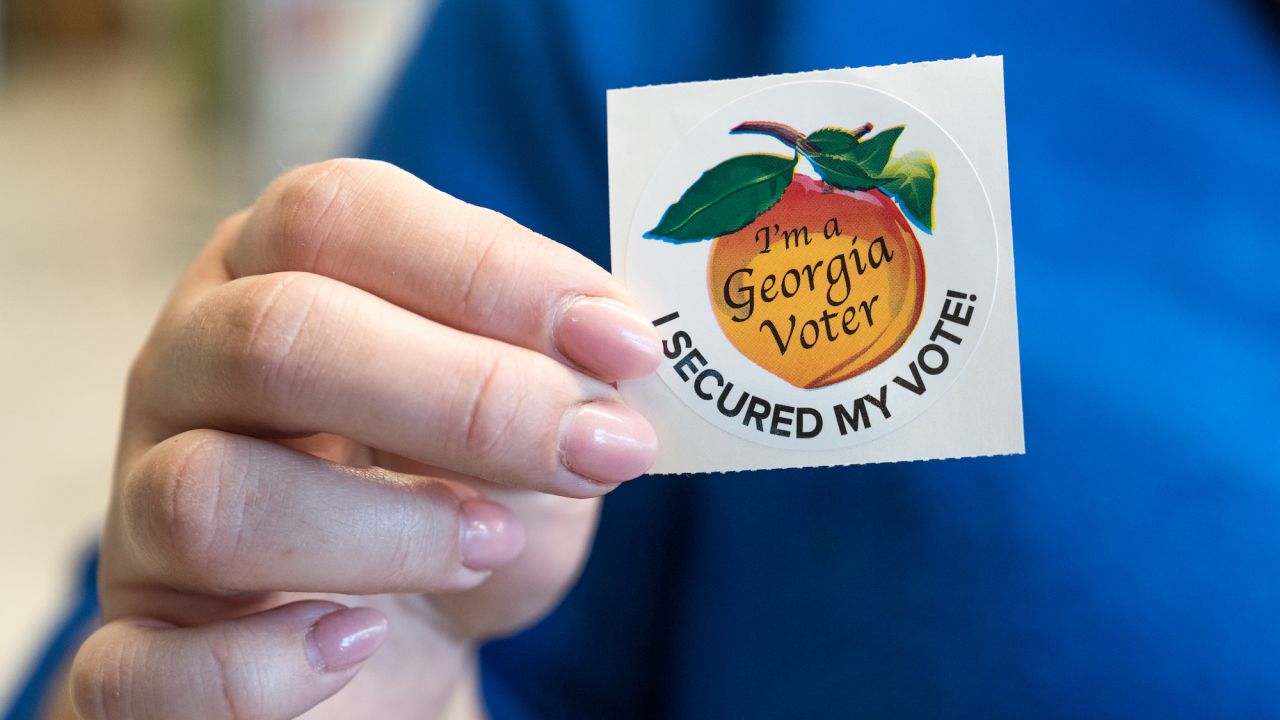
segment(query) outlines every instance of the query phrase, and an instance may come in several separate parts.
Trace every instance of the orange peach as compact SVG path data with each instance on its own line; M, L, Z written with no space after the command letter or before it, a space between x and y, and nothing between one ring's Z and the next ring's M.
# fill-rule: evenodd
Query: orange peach
M921 246L895 202L879 190L853 191L837 189L798 173L777 203L744 228L714 240L708 263L708 287L718 323L732 344L757 365L798 387L815 388L833 384L860 374L885 361L904 344L919 320L924 299L925 269Z

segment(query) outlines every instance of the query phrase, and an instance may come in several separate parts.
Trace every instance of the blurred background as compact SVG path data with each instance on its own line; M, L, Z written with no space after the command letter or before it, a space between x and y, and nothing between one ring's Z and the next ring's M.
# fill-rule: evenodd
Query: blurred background
M1280 121L1274 28L1280 28L1280 0L1128 1L1084 8L1049 2L933 3L928 11L830 0L896 32L827 42L758 47L733 32L634 64L625 52L581 78L584 88L677 80L691 67L709 77L838 65L852 56L863 65L999 51L1020 57L1009 69L1015 219L1021 236L1017 273L1030 457L919 468L907 477L887 465L860 486L816 483L788 499L796 528L817 508L848 506L850 533L815 523L815 546L849 547L825 594L761 593L737 610L789 619L758 628L757 647L782 647L788 632L834 626L867 633L838 667L886 702L922 690L976 702L987 672L1008 683L1005 709L1049 696L1065 708L1138 708L1162 717L1209 707L1237 709L1216 716L1273 717L1276 680L1280 483L1275 482L1276 321L1274 213ZM108 490L125 372L174 280L218 220L247 203L282 169L353 149L434 0L0 0L0 484L0 709L67 601L75 563L97 533ZM682 563L728 529L756 539L754 525L736 523L777 498L763 484L725 504L710 482L675 495L657 481L630 491L632 509L680 507L697 535ZM598 565L578 603L528 642L534 646L568 627L620 631L591 604L625 611L651 601ZM682 626L706 630L668 668L720 665L739 618L713 603L690 603ZM523 690L569 666L582 682L618 680L617 664L582 662L586 631L527 675ZM718 574L687 573L689 598L708 597L717 583L753 582L764 563L726 562ZM620 557L634 546L634 525L618 514L601 546ZM1095 248L1081 241L1071 213L1085 212L1118 240ZM765 696L809 668L801 663L764 677L744 701ZM706 698L768 658L732 657ZM593 221L521 211L571 237L603 216ZM866 576L878 590L848 607L826 601ZM786 563L796 587L837 550ZM450 187L469 199L517 197L461 181ZM512 644L494 665L511 673L529 647ZM842 33L837 23L785 26L821 38ZM684 1L644 0L646 18ZM531 118L559 118L560 108L531 107ZM584 171L573 187L603 194ZM499 47L494 64L520 57L517 49ZM582 151L575 168L604 168ZM543 80L561 66L550 61L536 67ZM887 618L883 606L901 601L904 612ZM655 573L669 560L641 557ZM762 544L742 542L740 560ZM416 138L419 111L406 132Z
M175 278L221 216L249 203L268 180L290 166L348 152L433 3L429 0L0 0L0 365L0 476L7 486L0 512L0 579L0 639L0 708L7 705L14 686L71 594L72 562L89 546L105 508L125 371Z

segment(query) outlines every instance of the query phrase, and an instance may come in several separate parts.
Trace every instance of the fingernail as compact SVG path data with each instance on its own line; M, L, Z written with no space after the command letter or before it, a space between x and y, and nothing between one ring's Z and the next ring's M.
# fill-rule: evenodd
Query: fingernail
M562 436L561 447L562 463L572 472L603 483L613 484L639 477L653 464L657 449L657 440L653 430L644 417L620 402L598 401L572 408Z
M462 564L473 570L491 570L507 564L518 556L525 544L524 528L514 514L502 505L478 499L467 499L460 504L461 524L461 548Z
M561 315L556 330L557 346L561 353L587 371L608 380L635 378L649 374L657 368L662 356L661 339L651 323L628 306L613 300L594 297L583 297L574 301Z
M322 617L311 627L307 635L307 651L312 664L319 672L333 672L345 670L369 659L381 645L387 635L387 620L382 613L371 608L356 607L338 610Z

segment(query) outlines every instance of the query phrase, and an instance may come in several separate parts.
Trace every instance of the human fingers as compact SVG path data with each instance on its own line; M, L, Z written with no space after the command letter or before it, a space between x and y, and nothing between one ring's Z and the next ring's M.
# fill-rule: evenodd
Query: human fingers
M633 308L624 289L609 273L574 251L544 237L495 212L460 201L389 164L366 160L342 159L299 168L279 178L261 197L240 236L228 249L225 265L237 277L296 270L324 275L365 290L416 313L461 330L498 339L569 362L608 382L652 373L661 359L660 339L650 323Z
M135 384L156 441L180 431L206 427L256 435L330 432L420 461L509 485L576 497L598 496L645 471L654 458L657 440L645 419L621 403L616 390L541 354L438 324L344 283L306 272L245 277L217 287L169 317L133 370L148 380Z
M88 638L77 654L70 674L73 701L78 714L86 720L169 720L176 717L218 720L294 718L338 691L354 677L362 663L374 654L387 634L386 618L371 608L351 608L325 601L302 601L246 616L193 627L178 627L150 619L128 618L110 622Z
M557 606L577 578L591 548L601 500L573 500L517 490L473 479L470 484L490 499L510 509L529 530L524 550L518 558L498 569L482 584L465 592L434 595L430 601L458 628L459 635L481 639L503 636L534 623Z
M205 594L233 594L264 591L304 591L364 594L461 590L478 585L492 570L514 560L524 545L523 526L510 510L459 484L394 473L380 468L348 468L267 441L210 430L195 430L170 438L145 453L121 478L119 535L130 551L126 580Z

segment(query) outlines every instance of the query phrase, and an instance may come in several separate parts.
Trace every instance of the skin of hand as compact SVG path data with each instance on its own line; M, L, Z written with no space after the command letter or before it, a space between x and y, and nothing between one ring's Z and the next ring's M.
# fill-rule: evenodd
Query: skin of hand
M576 577L588 553L602 495L647 470L657 452L654 432L609 383L652 373L661 358L660 339L612 277L589 260L491 211L468 205L385 163L336 159L292 171L271 185L253 207L222 222L179 283L131 370L112 498L102 539L99 583L104 624L81 646L64 684L70 703L80 718L310 718L483 716L476 688L475 648L480 641L526 627L552 609Z

